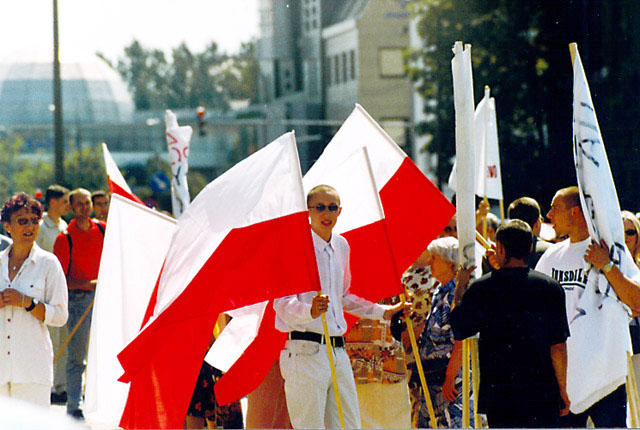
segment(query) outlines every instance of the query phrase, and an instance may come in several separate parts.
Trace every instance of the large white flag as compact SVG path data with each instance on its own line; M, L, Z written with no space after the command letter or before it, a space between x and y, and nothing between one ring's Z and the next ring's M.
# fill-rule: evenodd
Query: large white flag
M166 110L165 115L167 143L172 172L171 187L173 214L177 220L186 209L190 202L187 179L189 146L193 130L190 126L179 126L176 115L171 110Z
M117 428L126 401L129 385L117 381L123 371L116 356L138 333L149 300L166 254L175 228L175 220L117 194L113 194L109 210L109 223L105 235L91 326L86 382L85 414L94 420Z
M460 261L461 267L469 267L475 265L475 234L476 230L475 215L475 180L475 152L473 136L474 132L474 107L473 82L471 60L471 46L467 45L465 50L461 42L456 42L454 46L454 57L452 61L453 85L455 109L456 165L456 194L457 226L459 245Z
M627 372L627 351L631 351L631 346L628 327L629 318L626 307L619 300L603 274L597 268L590 268L585 290L577 304L576 314L570 325L571 335L567 342L568 350L567 390L571 401L571 412L580 413L624 383ZM582 207L591 237L599 243L602 238L610 249L611 258L624 274L630 277L636 276L638 271L625 244L622 220L616 191L587 82L579 54L575 47L574 64L573 137L574 158Z

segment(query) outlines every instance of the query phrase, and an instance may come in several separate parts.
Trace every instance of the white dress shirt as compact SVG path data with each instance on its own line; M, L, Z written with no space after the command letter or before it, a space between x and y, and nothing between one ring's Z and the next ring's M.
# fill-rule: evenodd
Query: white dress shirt
M40 222L40 227L38 236L36 242L40 247L46 251L53 252L53 245L59 233L65 231L68 225L64 219L60 218L57 224L50 218L46 212L45 212Z
M45 321L41 322L23 307L7 306L0 309L0 385L8 383L35 383L51 385L53 381L53 348L46 325L60 327L66 323L68 315L68 301L66 280L58 259L52 254L43 250L34 243L29 255L12 281L9 278L9 254L12 246L0 252L0 291L11 287L28 296L36 299L45 306Z
M346 240L341 236L334 233L328 243L312 231L313 240L322 291L322 294L329 296L329 305L326 314L327 323L330 336L339 336L344 334L348 328L344 315L345 311L362 318L382 320L384 312L392 306L379 305L349 293L351 278L349 263L350 248ZM283 332L300 331L307 331L324 334L321 317L311 318L311 308L313 297L317 295L317 290L296 295L287 296L274 300L274 309L276 313L276 329Z

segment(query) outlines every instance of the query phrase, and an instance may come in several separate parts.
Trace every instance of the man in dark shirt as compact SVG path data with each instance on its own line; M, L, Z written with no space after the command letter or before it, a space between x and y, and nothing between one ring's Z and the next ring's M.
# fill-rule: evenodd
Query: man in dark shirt
M528 268L526 260L532 248L531 228L524 221L512 220L499 227L497 234L497 256L501 269L486 275L472 283L467 293L457 290L454 299L456 305L451 314L451 322L456 341L480 333L479 347L481 380L478 400L479 411L485 413L490 427L556 427L559 416L568 414L569 401L566 391L566 341L569 331L565 308L564 291L555 280Z

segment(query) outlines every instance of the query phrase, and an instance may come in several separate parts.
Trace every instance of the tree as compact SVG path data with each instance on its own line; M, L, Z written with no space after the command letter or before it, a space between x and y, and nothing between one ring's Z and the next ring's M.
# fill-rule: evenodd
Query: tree
M439 181L446 181L450 168L450 160L455 151L453 94L450 62L452 57L451 47L457 39L471 44L476 102L482 97L484 85L489 85L496 100L505 203L523 195L530 195L546 205L558 188L576 184L571 142L572 100L572 76L568 43L578 42L619 192L632 184L625 175L630 170L635 178L640 174L637 133L631 132L640 119L632 97L625 97L625 88L637 95L639 78L638 66L639 31L633 20L640 7L632 0L621 0L617 2L560 2L549 0L534 2L519 0L422 0L413 2L414 11L419 20L418 31L425 43L423 48L409 54L412 61L410 73L426 100L426 111L430 119L419 126L419 132L433 136L426 150L438 155L438 167L436 171ZM622 206L638 209L638 204L621 195ZM631 54L621 55L620 30L622 25L622 39L628 42L623 49ZM626 147L626 151L619 150L620 143ZM629 152L635 163L629 162Z
M253 43L243 44L240 54L230 55L220 52L216 43L212 41L201 53L192 53L184 42L172 50L170 60L167 59L162 51L146 49L135 39L124 51L124 56L117 61L117 69L133 93L136 108L141 110L154 109L160 110L164 109L193 108L203 106L224 111L228 109L230 100L240 98L256 100L258 67L255 55L255 47Z

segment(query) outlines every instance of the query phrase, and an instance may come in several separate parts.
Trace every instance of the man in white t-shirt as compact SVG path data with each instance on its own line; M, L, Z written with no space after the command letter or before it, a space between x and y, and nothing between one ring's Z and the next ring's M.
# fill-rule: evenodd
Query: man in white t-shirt
M608 248L603 244L597 244L590 238L586 221L581 208L579 190L575 186L559 190L553 198L551 208L547 215L558 237L569 235L568 239L551 246L541 257L535 269L557 280L565 290L567 317L570 325L577 313L576 305L585 289L587 281L587 274L590 264L601 270L621 301L635 311L640 309L640 285L625 276L613 263L609 258ZM626 394L624 385L620 385L617 389L594 404L582 414L570 414L562 419L562 427L585 427L589 415L596 427L626 427Z
M69 189L55 184L48 187L45 194L45 202L47 210L40 221L40 227L36 242L42 249L49 252L53 252L53 245L59 233L65 231L67 227L67 223L62 217L70 210L69 199ZM66 402L66 366L67 356L65 351L58 358L54 366L54 382L52 388L51 399L51 403L58 404ZM67 337L68 333L66 326L58 327L48 326L54 350L56 355L60 347Z

